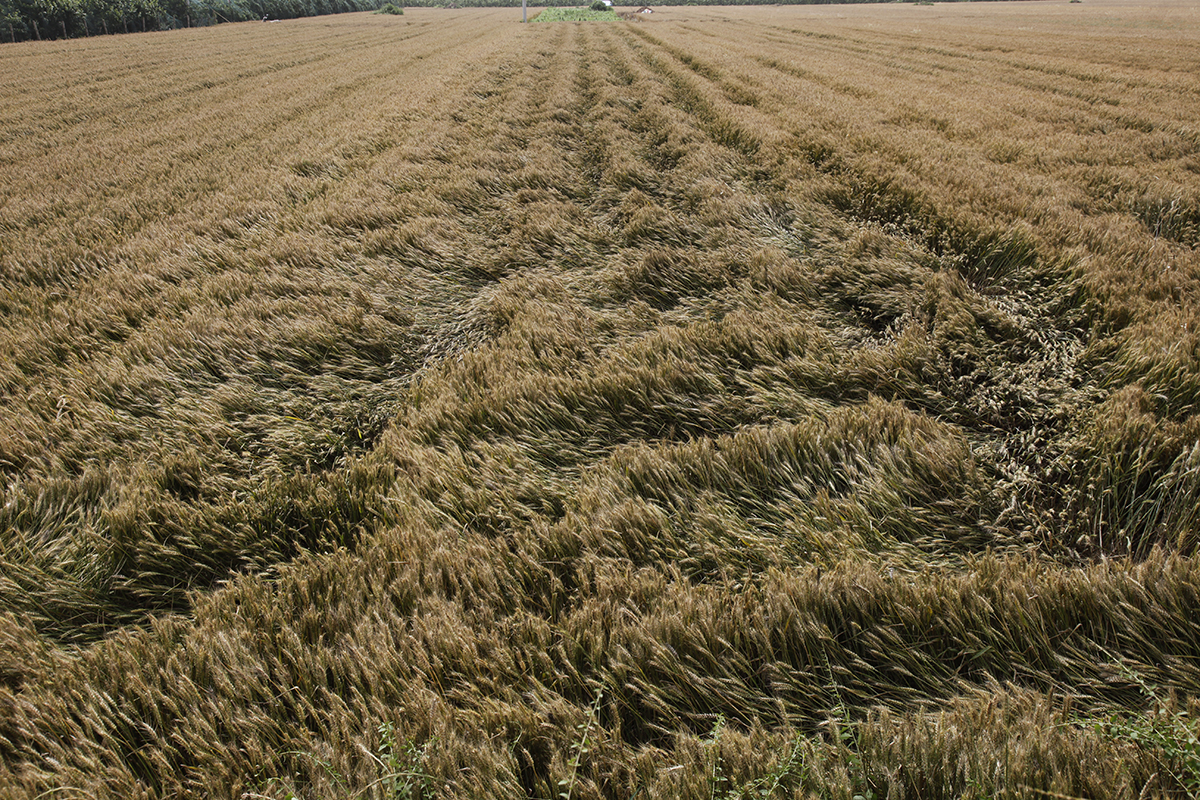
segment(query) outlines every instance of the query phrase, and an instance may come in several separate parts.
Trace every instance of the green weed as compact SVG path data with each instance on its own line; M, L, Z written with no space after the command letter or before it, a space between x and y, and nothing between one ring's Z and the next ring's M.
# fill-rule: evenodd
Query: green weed
M617 13L606 7L599 10L593 7L582 8L567 8L549 7L542 10L533 20L537 22L574 22L597 21L619 21Z
M774 767L767 773L738 785L731 785L731 779L725 772L721 754L721 737L727 722L723 714L719 714L704 745L710 753L709 781L711 785L710 800L749 800L753 798L775 798L778 792L786 793L790 787L803 786L807 775L807 769L804 763L804 737L797 736L786 754L779 756Z
M603 689L597 691L596 697L589 707L586 720L577 727L579 737L571 746L571 757L568 764L571 771L569 776L558 781L559 797L563 800L571 800L578 779L579 769L584 757L590 753L590 744L589 740L597 723L597 717L601 701L603 697Z
M1181 707L1178 698L1164 696L1159 686L1151 683L1128 666L1122 665L1121 677L1134 684L1150 708L1145 712L1132 714L1118 712L1093 723L1102 734L1131 743L1154 754L1164 774L1171 777L1191 798L1200 794L1200 731L1194 711L1191 707Z

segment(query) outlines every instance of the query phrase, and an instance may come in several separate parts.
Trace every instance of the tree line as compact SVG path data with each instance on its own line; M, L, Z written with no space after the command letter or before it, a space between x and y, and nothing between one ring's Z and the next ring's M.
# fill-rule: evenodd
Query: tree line
M267 18L282 19L376 9L379 0L0 0L0 40L13 42L46 39L55 39L212 25L220 23Z

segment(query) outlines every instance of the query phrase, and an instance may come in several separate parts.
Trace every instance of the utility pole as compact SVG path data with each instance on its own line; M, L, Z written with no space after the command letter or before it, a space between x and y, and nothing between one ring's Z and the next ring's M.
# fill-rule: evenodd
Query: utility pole
M526 8L527 0L522 0L522 22L525 23L527 22L527 13Z

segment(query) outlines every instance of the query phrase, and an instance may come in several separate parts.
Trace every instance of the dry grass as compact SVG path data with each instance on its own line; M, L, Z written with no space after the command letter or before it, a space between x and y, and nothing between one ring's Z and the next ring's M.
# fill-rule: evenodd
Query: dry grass
M0 53L0 408L0 796L9 797L861 797L1183 797L1200 787L1198 571L1197 260L1200 178L1195 12L1184 4L1085 3L664 10L629 25L521 27L509 10L426 10L6 47Z

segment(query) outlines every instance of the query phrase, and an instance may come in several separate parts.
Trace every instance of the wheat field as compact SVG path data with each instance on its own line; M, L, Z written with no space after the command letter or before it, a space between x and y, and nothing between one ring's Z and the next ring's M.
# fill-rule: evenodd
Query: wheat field
M1200 794L1200 255L1200 14L1189 0L1035 0L947 5L671 7L621 22L522 24L515 9L416 9L0 47L0 798L890 798L1183 798Z

